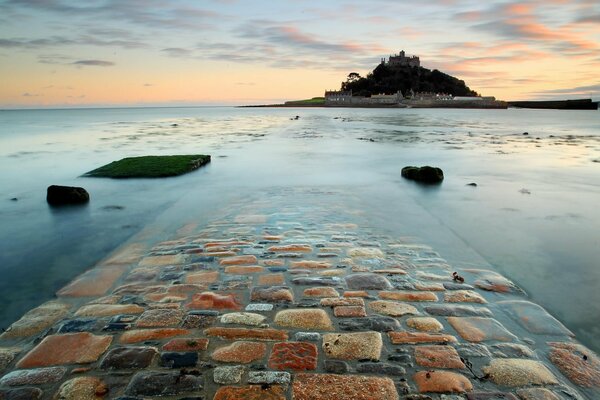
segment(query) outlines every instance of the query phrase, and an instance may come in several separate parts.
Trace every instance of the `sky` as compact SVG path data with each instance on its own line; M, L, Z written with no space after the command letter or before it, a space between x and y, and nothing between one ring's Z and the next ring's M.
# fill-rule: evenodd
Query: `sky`
M470 88L484 95L506 100L600 97L600 0L533 0L529 1L431 0L424 2L397 0L195 0L0 0L0 108L85 106L204 105L270 103L321 96L325 90L338 89L349 72L368 73L384 58L401 50L420 56L422 66L443 71L464 80Z

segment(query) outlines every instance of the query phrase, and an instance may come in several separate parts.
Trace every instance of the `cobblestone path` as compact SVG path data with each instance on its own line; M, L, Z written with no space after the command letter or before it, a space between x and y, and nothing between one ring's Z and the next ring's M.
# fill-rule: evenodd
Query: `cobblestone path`
M352 213L333 208L283 206L275 213L266 201L255 201L234 208L227 216L205 225L188 224L169 240L156 243L135 242L127 245L59 291L56 299L31 310L0 336L0 399L297 399L402 399L486 400L505 399L538 400L600 398L600 358L575 341L570 331L538 305L531 303L515 284L485 267L465 269L448 264L435 250L408 237L390 237L369 227L357 225Z

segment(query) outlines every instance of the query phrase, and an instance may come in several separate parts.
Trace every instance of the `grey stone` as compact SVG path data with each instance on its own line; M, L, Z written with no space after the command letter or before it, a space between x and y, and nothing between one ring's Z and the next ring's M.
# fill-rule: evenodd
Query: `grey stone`
M501 301L497 303L517 322L531 333L558 336L573 336L575 335L560 322L548 313L545 309L538 305L525 300L513 300L511 301Z
M102 361L100 367L102 369L141 369L146 368L151 364L153 359L158 353L157 349L153 347L120 347L118 348L114 348L109 351Z
M469 393L466 395L468 400L520 400L516 396L511 393L501 392L477 392L473 393Z
M320 333L316 332L297 332L295 335L295 340L298 341L313 341L311 342L319 341L321 337Z
M179 371L167 372L138 372L131 380L125 392L127 395L138 396L136 395L147 396L172 396L192 392L197 392L202 390L203 376L199 373L192 374L183 370Z
M340 329L344 331L374 331L385 332L397 330L400 330L400 324L398 320L394 318L386 316L368 316L370 317L355 318L340 320L339 325Z
M162 352L161 355L160 365L164 367L173 368L178 368L193 367L197 365L198 359L198 352Z
M298 277L293 279L292 278L292 283L298 285L322 286L336 286L341 283L341 279L337 277Z
M376 374L383 374L393 376L401 376L405 374L406 370L402 367L386 363L365 362L358 364L356 368L357 372L361 373Z
M446 290L472 290L475 288L472 286L467 284L463 284L452 282L444 282L443 285Z
M206 328L213 325L217 319L217 315L206 315L193 313L188 313L184 318L182 325L183 328L192 329Z
M490 346L490 347L495 357L514 358L528 358L533 357L534 354L532 350L527 347L523 345L510 343L501 343Z
M245 310L248 311L254 311L263 312L272 311L274 307L273 304L259 303L251 303L246 306Z
M349 289L354 290L388 290L393 287L389 281L383 276L377 274L369 273L359 273L346 276L345 279Z
M326 372L340 374L344 374L348 372L349 370L349 366L346 362L338 360L325 360L324 364L324 368Z
M429 305L424 307L425 312L431 315L440 316L453 316L457 317L472 316L491 317L492 315L491 311L485 307L476 307L464 305L438 304L433 305Z
M5 400L36 400L41 399L43 395L43 391L38 388L26 387L24 388L13 389L5 390L0 390L0 399Z
M281 384L286 385L290 383L291 379L290 373L286 372L264 371L253 371L249 373L248 383L259 384Z
M214 369L213 375L213 379L215 383L222 384L232 384L241 383L242 377L246 370L245 366L221 366Z
M65 374L67 370L65 367L47 367L49 368L44 368L25 370L16 370L7 374L0 379L0 385L11 386L38 385L57 382L61 380Z
M80 319L70 320L65 322L61 324L56 333L62 333L83 332L90 331L94 331L97 323L97 319L92 319L86 318L84 319Z
M460 355L461 356L466 358L469 357L491 357L492 355L491 353L485 345L477 344L459 344L454 346Z

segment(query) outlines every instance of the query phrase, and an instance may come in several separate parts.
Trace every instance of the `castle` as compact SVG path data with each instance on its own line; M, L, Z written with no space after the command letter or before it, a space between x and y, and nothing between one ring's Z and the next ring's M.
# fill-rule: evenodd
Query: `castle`
M394 55L390 55L389 59L386 63L385 58L381 58L381 63L387 65L391 67L397 66L401 66L420 67L420 60L418 56L409 56L407 57L403 49L399 54Z

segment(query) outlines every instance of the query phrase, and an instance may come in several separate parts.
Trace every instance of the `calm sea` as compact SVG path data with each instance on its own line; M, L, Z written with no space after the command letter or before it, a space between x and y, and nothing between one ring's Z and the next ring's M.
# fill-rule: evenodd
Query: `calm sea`
M488 110L175 108L147 108L143 109L97 109L0 111L0 326L6 327L30 308L54 296L55 291L137 233L147 231L148 236L167 237L193 217L195 221L212 220L223 205L249 196L278 204L302 200L294 194L300 188L311 195L311 201L327 203L334 194L338 207L346 202L360 205L360 219L386 234L419 237L457 267L492 267L524 288L533 300L541 304L573 330L581 341L600 352L600 113L594 111ZM184 176L160 180L115 180L80 177L85 172L127 155L207 153L214 157L209 167ZM64 209L50 209L45 202L46 187L51 184L84 186L93 198L88 206ZM402 166L430 164L443 168L446 178L440 187L421 187L399 177Z

